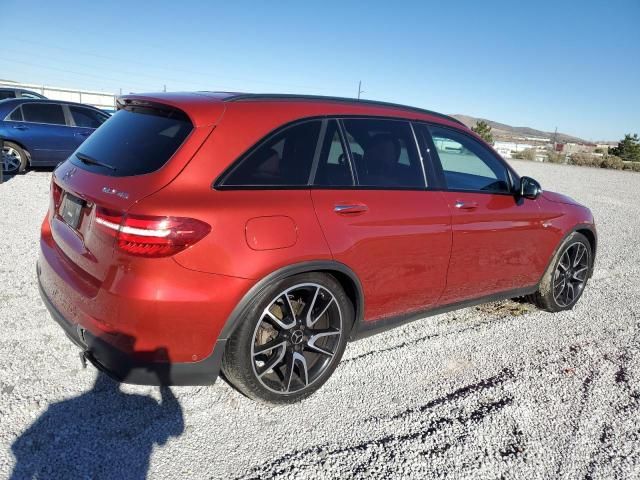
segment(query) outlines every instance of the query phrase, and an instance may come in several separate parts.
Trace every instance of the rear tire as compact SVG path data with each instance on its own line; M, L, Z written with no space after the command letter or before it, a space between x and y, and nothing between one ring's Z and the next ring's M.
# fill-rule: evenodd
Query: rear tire
M343 354L354 318L353 306L339 283L333 276L316 272L310 272L293 276L274 283L258 294L247 311L245 318L228 341L223 358L222 370L225 378L238 390L249 398L271 404L287 404L299 401L315 392L330 376L337 366Z
M552 260L540 283L538 291L529 297L530 301L539 308L551 312L555 312L572 309L582 295L592 268L593 261L590 241L583 235L575 231L566 238Z
M2 151L2 163L3 175L14 175L25 171L27 164L27 154L20 146L12 142L5 141Z

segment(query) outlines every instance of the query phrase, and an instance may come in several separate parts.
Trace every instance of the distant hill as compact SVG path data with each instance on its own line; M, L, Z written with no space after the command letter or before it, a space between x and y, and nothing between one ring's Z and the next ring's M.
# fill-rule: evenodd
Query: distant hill
M491 126L494 137L541 137L553 139L554 133L537 130L529 127L515 127L505 124L486 119L478 118L466 115L458 114L451 115L469 127L475 126L478 121L482 120ZM557 132L557 142L590 143L581 138Z

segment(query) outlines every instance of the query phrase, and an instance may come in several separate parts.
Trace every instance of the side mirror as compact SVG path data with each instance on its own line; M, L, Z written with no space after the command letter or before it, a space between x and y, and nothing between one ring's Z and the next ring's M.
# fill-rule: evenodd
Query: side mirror
M542 189L540 184L535 179L528 177L524 176L520 178L519 196L521 197L534 200L542 193Z

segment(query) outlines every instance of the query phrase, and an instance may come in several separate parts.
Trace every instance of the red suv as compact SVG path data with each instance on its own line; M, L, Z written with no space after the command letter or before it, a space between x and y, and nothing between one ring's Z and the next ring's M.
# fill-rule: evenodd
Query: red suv
M120 381L143 384L195 385L213 383L221 370L227 380L248 397L274 403L294 402L317 390L337 366L347 342L422 317L483 302L525 296L548 312L569 309L578 301L593 268L597 237L591 212L566 196L543 191L534 179L519 176L495 151L455 118L401 105L326 97L216 93L129 95L119 99L119 110L53 172L49 213L42 224L38 273L42 296L51 314L94 365Z

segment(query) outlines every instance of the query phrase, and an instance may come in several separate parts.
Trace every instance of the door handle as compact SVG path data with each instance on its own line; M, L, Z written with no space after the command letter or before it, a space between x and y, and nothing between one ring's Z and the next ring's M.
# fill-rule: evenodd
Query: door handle
M368 207L363 204L338 204L334 206L334 212L340 215L347 215L362 214L368 212Z
M15 125L11 127L14 129L23 130L27 130L29 127L22 125Z
M478 207L478 203L476 202L466 202L458 200L455 204L455 207L462 210L470 210L474 209Z
M76 131L75 136L84 137L88 137L91 133L92 132L77 132Z

